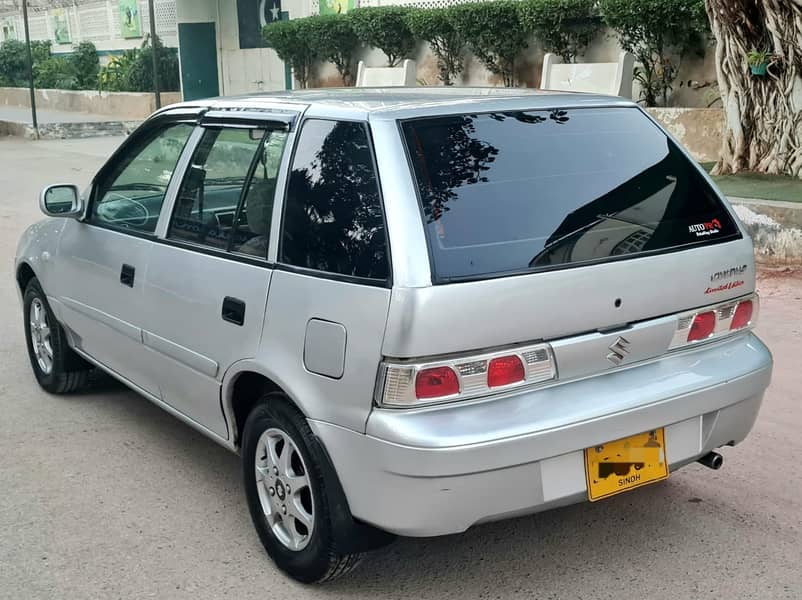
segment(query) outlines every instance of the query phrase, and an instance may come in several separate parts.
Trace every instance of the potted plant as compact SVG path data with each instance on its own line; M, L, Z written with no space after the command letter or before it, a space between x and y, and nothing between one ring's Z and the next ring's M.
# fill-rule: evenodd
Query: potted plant
M747 55L747 61L753 75L760 76L766 76L768 68L773 62L774 58L773 56L768 50L760 51L753 49Z

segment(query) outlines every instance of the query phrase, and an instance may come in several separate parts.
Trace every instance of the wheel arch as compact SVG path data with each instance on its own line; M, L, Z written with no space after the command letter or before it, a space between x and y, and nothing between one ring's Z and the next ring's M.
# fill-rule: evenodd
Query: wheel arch
M229 442L237 451L241 444L242 431L249 413L266 392L279 392L285 395L292 404L305 416L308 415L301 404L293 395L286 384L259 363L251 360L243 360L232 365L225 374L222 382L221 393L221 405L229 430Z
M24 294L26 288L31 279L36 278L36 273L27 261L21 261L17 267L15 277L19 287L20 293Z
M264 393L273 391L282 393L292 405L298 409L305 418L309 417L302 405L283 382L274 374L254 360L242 360L230 367L224 376L221 391L222 408L229 428L229 444L235 451L240 451L242 433L245 422L252 408L257 405ZM360 553L382 547L393 541L395 536L355 519L352 515L346 494L339 479L336 468L322 440L317 439L324 456L322 467L324 479L328 492L335 545L340 553Z

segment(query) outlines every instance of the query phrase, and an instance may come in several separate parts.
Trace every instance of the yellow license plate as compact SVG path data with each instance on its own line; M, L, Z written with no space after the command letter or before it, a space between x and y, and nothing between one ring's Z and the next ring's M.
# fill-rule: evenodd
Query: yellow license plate
M654 482L668 478L668 469L665 450L664 430L660 428L655 430L611 442L584 450L589 501L595 501Z

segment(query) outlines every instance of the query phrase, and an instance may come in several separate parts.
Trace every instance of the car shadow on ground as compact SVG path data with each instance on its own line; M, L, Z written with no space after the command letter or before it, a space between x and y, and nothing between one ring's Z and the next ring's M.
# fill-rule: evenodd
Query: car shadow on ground
M594 504L585 503L500 522L479 525L461 534L435 538L400 538L389 546L368 554L356 572L318 589L333 597L398 597L407 589L425 589L433 596L461 596L454 582L458 581L460 590L471 590L470 596L503 597L531 589L553 588L558 595L562 581L577 589L592 589L594 578L626 581L632 572L647 572L657 564L665 564L671 554L679 551L687 537L697 538L713 508L697 497L683 472L666 481ZM91 404L102 413L98 418L124 423L125 428L139 432L151 453L177 461L175 468L193 470L206 487L203 493L242 513L233 530L227 532L260 557L261 547L251 525L241 488L239 458L110 378L100 377L87 393L74 396L71 401ZM266 576L281 577L272 565L264 570Z

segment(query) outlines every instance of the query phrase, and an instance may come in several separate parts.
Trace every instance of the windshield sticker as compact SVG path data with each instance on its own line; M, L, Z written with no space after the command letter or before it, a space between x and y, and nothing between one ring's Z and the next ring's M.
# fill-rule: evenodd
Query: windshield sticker
M715 218L709 222L705 222L692 225L689 226L689 233L693 233L698 237L708 236L720 233L722 227L720 221Z
M715 293L730 290L744 285L745 281L741 280L737 280L715 287L708 287L705 292L705 294Z

